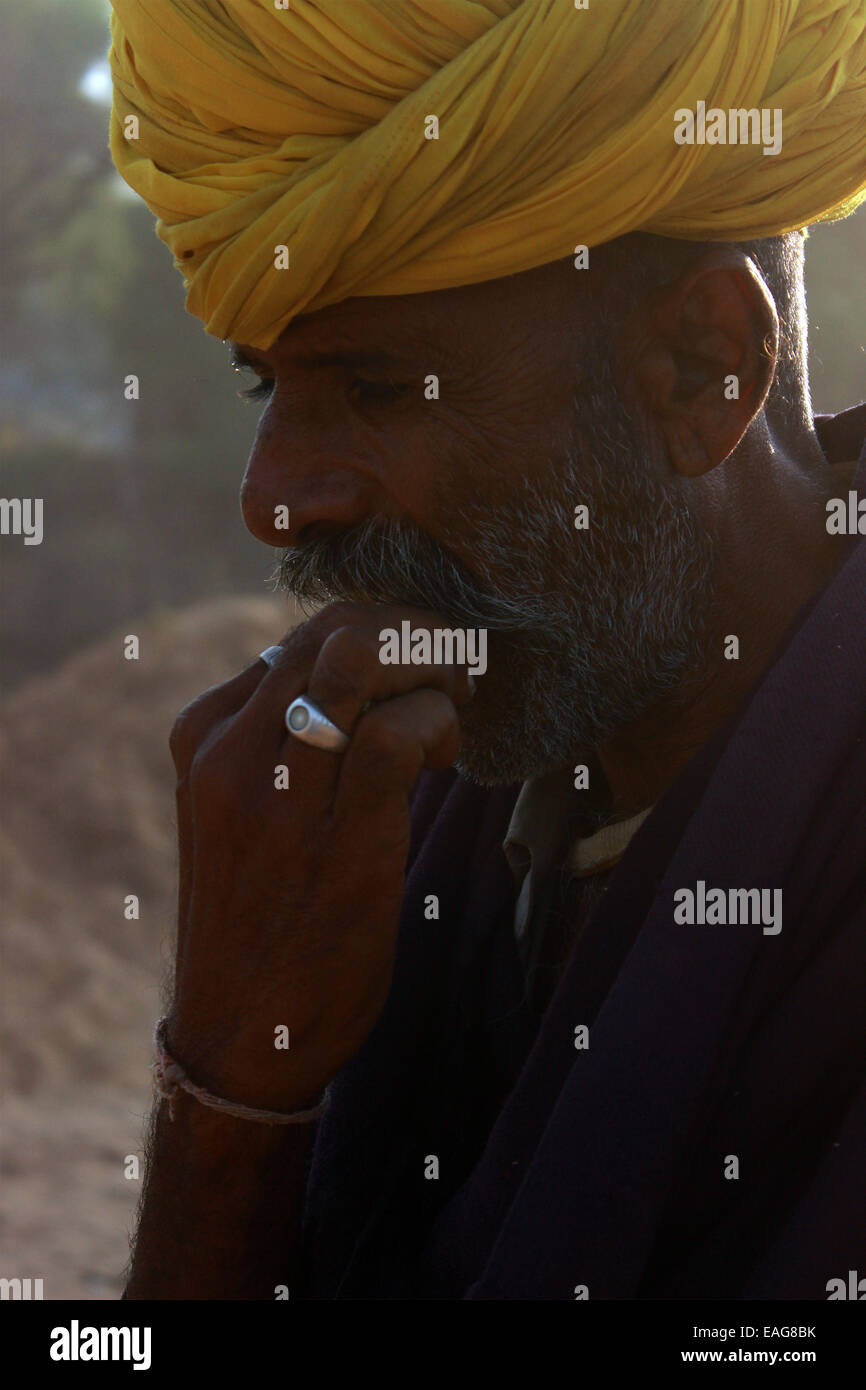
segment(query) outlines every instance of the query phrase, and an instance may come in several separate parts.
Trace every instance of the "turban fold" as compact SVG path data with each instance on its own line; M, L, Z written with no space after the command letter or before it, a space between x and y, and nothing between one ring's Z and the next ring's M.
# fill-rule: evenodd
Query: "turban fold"
M571 0L289 0L285 10L278 0L113 0L111 62L114 90L109 143L116 168L152 211L187 288L187 307L211 333L266 350L294 317L353 296L414 293L482 281L527 270L636 230L684 239L737 240L775 235L848 214L866 197L866 0L593 0L582 10ZM709 108L779 110L783 119L781 151L765 155L762 143L676 143L675 112Z

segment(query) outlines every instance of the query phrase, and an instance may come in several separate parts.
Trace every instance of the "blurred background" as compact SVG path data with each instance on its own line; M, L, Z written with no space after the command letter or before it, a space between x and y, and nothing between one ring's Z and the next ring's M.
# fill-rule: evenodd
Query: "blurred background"
M3 920L1 1197L5 1211L0 1277L43 1278L45 1298L116 1299L140 1180L130 1175L150 1106L150 1035L169 958L174 894L173 780L166 739L177 709L280 637L295 616L269 592L275 552L251 539L242 524L236 497L258 410L237 396L247 382L228 368L228 351L184 311L181 281L147 211L114 173L108 150L108 7L104 0L0 0L5 46L0 62L2 135L0 182L0 467L0 496L44 499L44 539L40 546L3 536L0 695L3 804L0 832ZM866 215L866 209L846 222L813 231L806 246L812 384L816 411L841 410L866 395ZM123 636L139 636L140 660L123 659ZM124 399L124 377L139 376L140 400ZM123 915L129 894L139 897L138 919Z

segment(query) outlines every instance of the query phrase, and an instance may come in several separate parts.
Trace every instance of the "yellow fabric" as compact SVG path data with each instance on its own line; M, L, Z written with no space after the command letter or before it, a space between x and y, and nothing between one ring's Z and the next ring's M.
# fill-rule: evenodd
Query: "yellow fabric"
M109 143L117 169L157 216L157 231L171 249L187 286L187 307L211 333L266 350L293 318L355 295L411 293L482 281L530 269L635 230L688 239L740 239L772 235L847 214L866 197L866 0L592 0L581 10L570 0L290 0L286 10L271 0L113 0L111 64L115 88ZM783 114L783 148L771 156L758 144L675 144L674 111L699 103L718 108L779 108ZM438 117L439 139L425 139L425 117ZM289 247L289 269L275 268L277 245ZM123 121L138 117L138 139L125 139Z

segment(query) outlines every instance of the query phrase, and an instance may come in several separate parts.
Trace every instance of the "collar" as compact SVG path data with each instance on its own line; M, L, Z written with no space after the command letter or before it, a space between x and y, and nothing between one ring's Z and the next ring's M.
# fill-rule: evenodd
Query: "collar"
M578 878L584 878L610 869L618 862L633 837L653 808L648 807L632 817L608 825L586 838L579 838L573 847L569 862L573 875Z
M518 882L532 862L538 868L550 868L567 844L567 827L574 816L573 773L568 769L559 769L551 773L525 781L515 804L503 845L504 853Z

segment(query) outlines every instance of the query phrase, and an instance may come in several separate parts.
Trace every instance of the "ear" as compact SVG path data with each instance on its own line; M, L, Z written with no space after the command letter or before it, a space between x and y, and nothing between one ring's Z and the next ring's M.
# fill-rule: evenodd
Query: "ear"
M765 403L778 360L779 324L775 303L754 262L731 249L721 247L710 252L675 281L651 293L634 312L624 330L618 364L624 391L637 395L647 417L664 436L673 467L684 476L697 477L711 470L731 454Z

